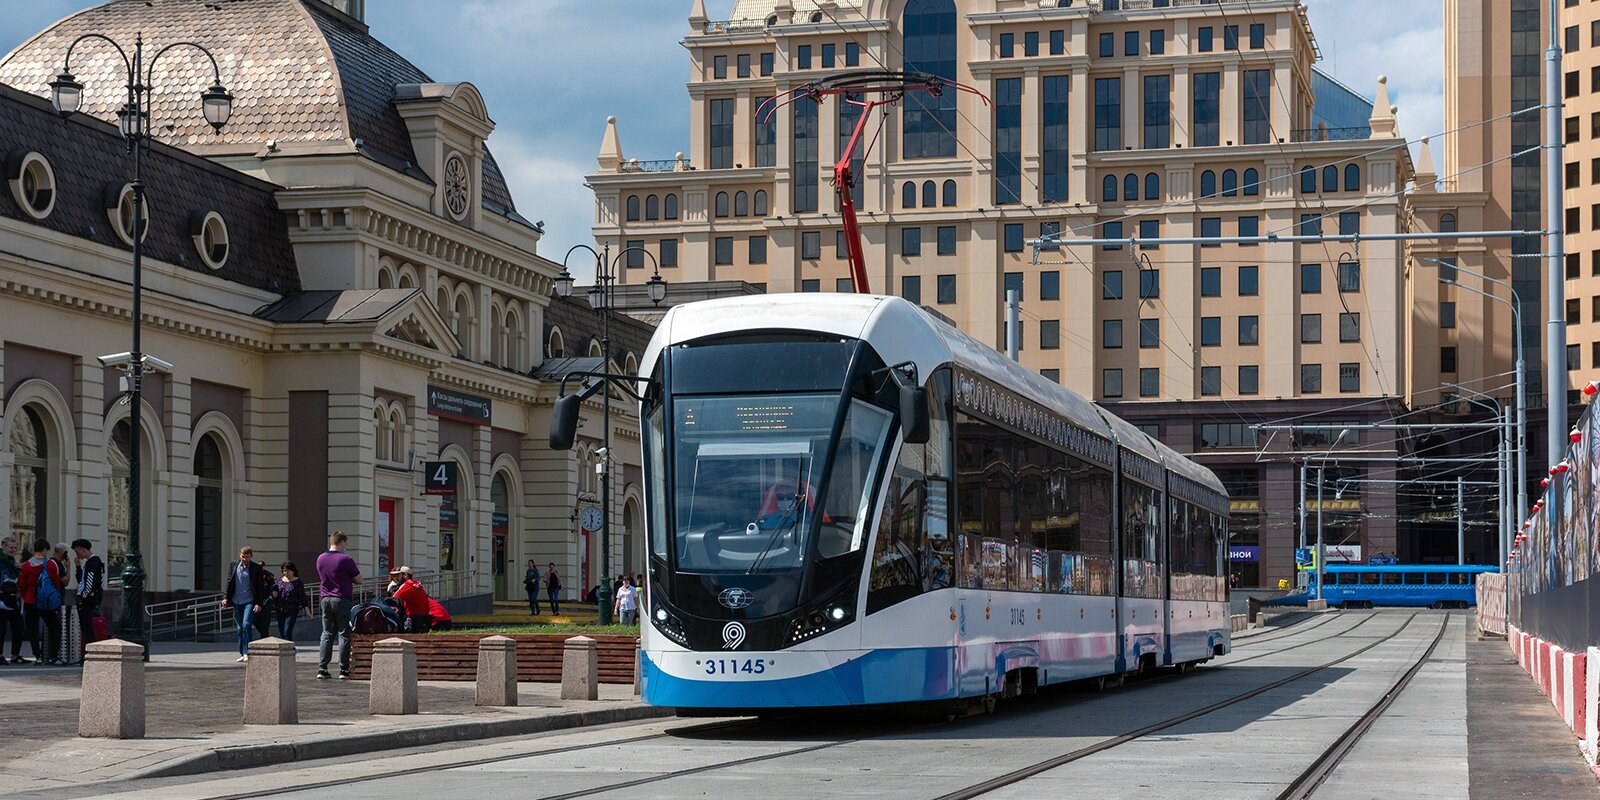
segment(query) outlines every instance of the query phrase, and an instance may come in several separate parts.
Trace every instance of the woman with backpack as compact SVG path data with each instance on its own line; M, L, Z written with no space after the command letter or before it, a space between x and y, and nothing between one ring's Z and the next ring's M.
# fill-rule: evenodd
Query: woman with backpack
M65 664L58 650L61 631L60 612L64 598L64 575L51 556L51 548L48 541L42 538L34 542L34 555L20 567L19 590L23 606L25 631L28 635L37 664ZM40 631L41 621L47 632L41 640Z

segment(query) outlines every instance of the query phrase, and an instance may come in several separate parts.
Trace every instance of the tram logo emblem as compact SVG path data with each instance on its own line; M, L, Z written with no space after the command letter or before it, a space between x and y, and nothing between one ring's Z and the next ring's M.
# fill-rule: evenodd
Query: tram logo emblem
M752 592L746 589L737 587L731 587L721 591L718 596L718 602L728 609L737 610L747 608L753 603L754 597Z
M730 621L722 629L722 636L725 650L736 650L742 645L746 638L746 629L740 622Z

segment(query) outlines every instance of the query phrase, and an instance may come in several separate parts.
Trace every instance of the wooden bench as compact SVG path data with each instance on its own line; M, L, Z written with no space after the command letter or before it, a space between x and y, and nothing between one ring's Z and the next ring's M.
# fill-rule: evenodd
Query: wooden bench
M352 634L351 666L353 677L364 680L370 678L372 646L377 640L396 637L416 642L418 681L475 681L479 640L495 633L456 633L452 634ZM560 683L565 640L576 634L510 634L516 642L518 681ZM591 635L597 642L600 683L631 684L634 679L634 661L637 637L622 635Z

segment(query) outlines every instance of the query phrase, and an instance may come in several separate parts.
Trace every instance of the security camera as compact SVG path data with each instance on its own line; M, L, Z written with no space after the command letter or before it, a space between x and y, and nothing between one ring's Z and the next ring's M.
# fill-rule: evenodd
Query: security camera
M148 355L143 356L144 365L147 370L153 370L167 373L171 373L174 369L174 365L171 363L154 356Z
M609 448L601 447L595 451L596 455L603 459L609 457Z
M123 352L119 353L96 357L100 364L105 368L124 366L131 363L133 357L131 352Z

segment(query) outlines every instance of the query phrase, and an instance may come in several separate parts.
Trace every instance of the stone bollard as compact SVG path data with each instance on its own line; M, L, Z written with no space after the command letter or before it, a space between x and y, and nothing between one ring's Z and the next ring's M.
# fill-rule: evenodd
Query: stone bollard
M1322 612L1328 610L1328 605L1325 599L1318 599L1314 598L1307 601L1307 610L1313 612Z
M251 642L249 646L250 658L245 669L244 723L270 725L293 724L298 723L297 689L295 671L295 646L293 642L278 638L266 638Z
M80 698L80 715L78 733L79 737L131 739L143 737L145 732L145 667L142 646L119 639L88 644L84 662Z
M581 635L566 639L564 643L561 700L598 700L598 664L596 639Z
M640 641L636 639L634 657L633 695L637 696L641 696L642 692L642 654Z
M475 706L518 706L516 641L509 637L497 635L479 639Z
M418 691L415 643L401 638L388 638L374 643L371 658L371 673L369 681L369 713L375 715L405 715L418 713Z

